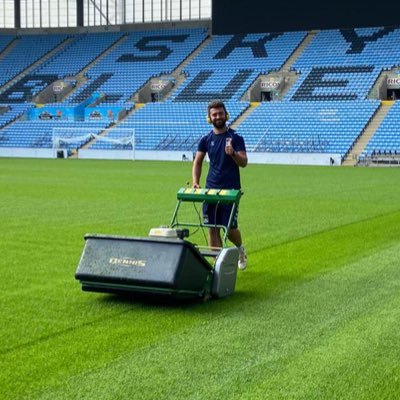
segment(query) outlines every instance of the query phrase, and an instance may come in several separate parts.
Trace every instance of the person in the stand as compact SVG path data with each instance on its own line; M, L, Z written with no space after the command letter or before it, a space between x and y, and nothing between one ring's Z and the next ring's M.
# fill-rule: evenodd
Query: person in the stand
M206 135L201 138L193 163L192 174L192 184L193 188L200 188L200 180L204 157L208 154L210 163L209 170L206 181L206 188L213 189L241 189L240 174L239 167L245 168L248 162L245 144L243 137L239 135L232 129L227 126L229 116L223 102L216 100L208 104L208 114L207 119L213 125L213 129ZM203 203L203 217L204 223L212 225L228 225L232 205L214 204ZM239 269L244 270L247 265L247 256L242 241L241 233L239 229L237 220L238 214L238 209L233 219L232 225L228 233L228 239L239 249L239 258L238 265ZM209 245L212 247L222 247L222 241L219 227L211 227L209 230Z

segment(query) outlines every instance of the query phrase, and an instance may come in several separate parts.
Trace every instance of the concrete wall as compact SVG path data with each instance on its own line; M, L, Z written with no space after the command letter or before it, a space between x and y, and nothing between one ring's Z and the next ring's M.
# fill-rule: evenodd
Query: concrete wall
M247 153L248 155L249 163L260 164L275 164L298 165L331 165L331 157L334 161L334 165L341 165L341 154L315 153Z
M133 152L128 150L100 150L80 149L78 155L78 159L96 159L119 160L147 160L170 161L183 161L192 162L193 158L193 154L189 151L137 151ZM248 153L249 163L258 164L275 164L298 165L331 165L331 157L334 161L334 165L341 165L341 156L338 154L331 154L321 153L322 154L311 153ZM56 155L54 149L37 149L15 148L0 148L0 157L48 158L55 158Z
M0 148L0 157L4 157L27 158L54 158L54 149L43 149L37 148L39 149L27 148Z
M133 152L128 150L91 150L89 149L85 150L81 149L78 154L78 158L83 159L120 159L127 160L131 159L142 160L149 160L172 161L183 161L183 156L184 154L188 161L192 161L192 152L176 151L137 151Z
M333 154L321 153L322 154L311 153L248 153L249 163L260 164L277 164L300 165L331 165L331 157L334 161L334 165L341 165L341 158L340 154ZM186 151L136 151L133 155L131 151L89 150L79 150L79 158L90 159L125 159L148 160L179 161L183 160L192 162L193 156L192 152Z

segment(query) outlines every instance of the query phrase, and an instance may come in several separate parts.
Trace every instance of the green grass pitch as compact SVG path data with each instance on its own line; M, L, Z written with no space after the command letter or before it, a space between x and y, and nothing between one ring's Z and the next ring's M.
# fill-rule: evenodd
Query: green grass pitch
M83 248L85 232L146 236L151 227L169 223L174 209L177 190L191 178L191 162L168 162L0 159L0 399L7 399L275 399L398 399L400 391L400 240L400 169L248 165L242 172L243 195L239 220L249 257L248 270L238 272L235 296L209 302L169 304L129 300L106 294L82 292L74 274Z

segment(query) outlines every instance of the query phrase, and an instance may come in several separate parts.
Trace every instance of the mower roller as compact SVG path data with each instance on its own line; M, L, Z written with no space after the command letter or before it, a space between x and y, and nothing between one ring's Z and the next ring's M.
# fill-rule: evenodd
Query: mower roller
M85 235L85 246L75 276L81 283L84 291L119 293L144 293L166 295L182 298L200 298L207 299L211 297L220 298L233 294L235 287L237 273L238 251L236 247L227 247L227 236L242 194L240 190L181 188L177 193L177 202L170 225L166 227L152 228L148 237L135 237L89 234ZM178 216L182 202L225 204L232 204L232 209L227 226L204 224L199 217L199 222L178 222ZM222 248L195 245L188 240L190 227L203 228L217 227L223 229Z

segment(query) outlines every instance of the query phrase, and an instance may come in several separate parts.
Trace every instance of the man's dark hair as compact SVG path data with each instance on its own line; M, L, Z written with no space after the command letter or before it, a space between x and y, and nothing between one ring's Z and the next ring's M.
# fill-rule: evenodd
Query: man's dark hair
M210 102L208 106L208 115L210 115L210 110L213 108L223 108L225 112L226 115L227 113L227 111L225 105L222 101L218 100L214 100Z

